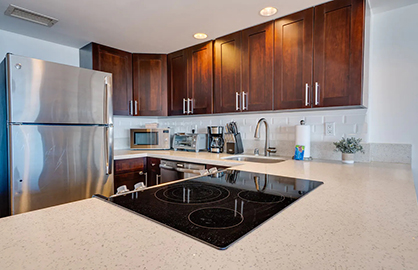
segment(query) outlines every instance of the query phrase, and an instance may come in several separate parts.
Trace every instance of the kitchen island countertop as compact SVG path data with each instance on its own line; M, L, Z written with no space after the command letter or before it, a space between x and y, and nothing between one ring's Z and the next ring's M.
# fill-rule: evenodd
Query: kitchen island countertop
M410 165L377 163L357 163L353 165L344 165L338 162L324 162L320 161L304 162L289 160L275 164L267 164L227 161L219 159L225 155L168 151L137 152L127 151L116 151L115 159L131 158L145 156L174 159L193 162L231 166L241 170L323 181L324 184L266 222L226 250L220 251L140 216L96 198L84 200L0 219L0 269L108 269L344 269L418 269L418 207Z

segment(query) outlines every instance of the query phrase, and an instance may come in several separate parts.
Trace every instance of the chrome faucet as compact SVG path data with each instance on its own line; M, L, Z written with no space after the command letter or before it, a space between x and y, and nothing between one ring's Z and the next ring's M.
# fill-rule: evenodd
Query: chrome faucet
M265 118L261 118L258 122L256 126L254 137L255 138L259 138L260 131L259 133L260 126L263 122L265 124L266 132L265 142L264 155L266 156L270 156L270 153L276 153L276 148L272 147L269 147L269 135L268 130L269 132L268 124Z

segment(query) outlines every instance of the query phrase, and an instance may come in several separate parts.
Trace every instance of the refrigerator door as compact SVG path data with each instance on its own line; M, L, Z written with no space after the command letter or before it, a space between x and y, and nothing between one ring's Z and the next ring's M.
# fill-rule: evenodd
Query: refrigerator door
M109 197L113 192L113 127L100 126L40 125L9 125L10 145L10 156L11 210L12 214L16 214L92 197L93 194L101 194Z
M8 54L7 57L9 81L8 85L9 107L9 115L8 122L21 123L50 123L73 124L100 124L113 125L112 92L112 74L101 72L24 57Z

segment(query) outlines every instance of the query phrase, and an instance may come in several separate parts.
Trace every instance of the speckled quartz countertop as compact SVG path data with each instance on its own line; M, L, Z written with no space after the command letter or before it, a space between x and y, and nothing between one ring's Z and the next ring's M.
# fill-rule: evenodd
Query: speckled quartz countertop
M301 162L289 160L276 164L260 164L239 162L236 169L323 181L324 184L265 223L226 250L220 251L130 212L98 199L89 199L0 219L0 269L241 269L418 269L418 208L410 166L405 165L376 163L360 163L352 165L324 162ZM138 152L123 151L116 153L116 159L136 157L147 155L157 157L225 165L231 165L220 159L221 155L167 151L150 152L146 154Z

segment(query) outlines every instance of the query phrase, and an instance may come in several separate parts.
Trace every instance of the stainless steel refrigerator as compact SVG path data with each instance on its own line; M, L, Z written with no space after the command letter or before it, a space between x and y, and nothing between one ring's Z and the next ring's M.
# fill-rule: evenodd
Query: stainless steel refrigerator
M0 117L1 121L0 142L0 216L17 214L91 197L94 193L110 196L113 192L113 120L112 97L112 74L85 69L14 55L8 54L1 64L0 77Z

